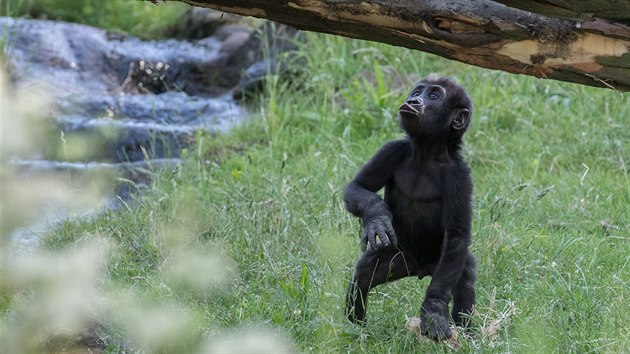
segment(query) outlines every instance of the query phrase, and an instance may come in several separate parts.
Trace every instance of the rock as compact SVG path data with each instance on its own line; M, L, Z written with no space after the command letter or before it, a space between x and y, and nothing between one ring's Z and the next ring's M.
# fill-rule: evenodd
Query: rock
M240 16L210 9L197 7L192 7L179 19L177 24L165 31L165 36L183 39L188 39L192 40L205 38L214 35L216 31L225 25L238 22L243 18Z
M265 77L269 75L280 75L285 79L289 79L296 74L292 71L299 67L300 61L304 61L295 54L298 47L297 42L305 40L299 31L291 27L270 22L266 22L261 29L251 36L244 46L249 50L239 50L239 54L231 56L229 60L241 66L248 62L250 63L237 84L233 91L233 98L240 99L261 89L263 85ZM244 52L251 56L242 61L240 53ZM264 53L264 48L267 48L268 53Z
M249 32L236 29L231 33L227 34L222 40L222 46L221 51L226 54L230 56L236 55L240 53L242 48L246 46L248 41L253 35Z
M219 28L218 28L213 37L220 41L225 42L230 36L241 34L245 34L249 36L252 32L251 28L236 24L227 24Z
M227 97L209 98L190 96L182 92L171 91L158 95L130 95L124 94L103 97L88 95L79 96L75 95L71 99L61 100L58 111L59 115L58 120L60 128L65 131L74 132L91 138L94 144L102 142L103 148L100 152L91 154L90 159L102 160L118 162L143 160L147 158L146 153L152 158L179 157L181 150L192 142L197 129L213 132L224 132L238 122L244 111L235 105Z
M0 36L7 38L8 60L13 70L12 75L14 80L40 79L54 84L56 92L69 92L104 91L118 84L114 69L108 64L105 69L102 64L116 58L116 54L111 51L109 43L104 31L86 26L66 24L43 20L31 20L7 18L0 18Z

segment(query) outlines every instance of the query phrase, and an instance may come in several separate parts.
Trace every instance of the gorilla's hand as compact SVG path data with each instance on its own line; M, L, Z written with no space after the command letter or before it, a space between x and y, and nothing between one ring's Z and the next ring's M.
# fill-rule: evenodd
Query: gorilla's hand
M387 246L397 247L397 239L390 218L387 216L376 216L364 222L361 238L361 247L362 251L366 251L368 242L373 251L381 247L389 247ZM377 234L380 240L380 244L377 244L376 239Z
M445 302L433 299L426 299L422 305L420 329L421 334L425 335L433 339L440 340L446 339L452 337L452 331L447 318L448 306Z

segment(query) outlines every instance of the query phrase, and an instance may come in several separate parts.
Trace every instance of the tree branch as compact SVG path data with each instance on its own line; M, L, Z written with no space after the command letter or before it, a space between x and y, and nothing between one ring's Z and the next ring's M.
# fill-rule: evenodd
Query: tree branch
M447 58L482 67L515 73L625 91L630 91L630 0L616 1L613 7L607 0L583 1L570 1L478 0L401 0L397 1L351 0L179 0L195 5L237 14L269 19L302 29L376 41L432 53ZM536 10L542 14L531 13L525 10ZM524 8L509 7L499 2ZM589 7L593 13L586 13Z

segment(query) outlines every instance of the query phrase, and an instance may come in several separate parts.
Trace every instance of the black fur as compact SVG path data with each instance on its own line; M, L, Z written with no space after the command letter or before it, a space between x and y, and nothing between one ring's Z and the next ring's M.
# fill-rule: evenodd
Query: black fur
M347 315L350 321L362 323L365 316L368 291L377 285L409 276L433 276L421 307L421 332L437 340L452 336L448 320L448 302L453 299L452 318L457 325L466 326L475 301L475 259L468 247L471 242L472 191L473 185L469 168L461 154L462 140L472 118L472 102L464 88L448 78L428 77L419 82L411 91L407 99L399 109L400 123L407 134L407 138L386 143L362 168L354 179L345 187L344 198L347 210L362 219L361 245L364 252L357 262L347 297ZM384 187L384 201L376 193Z

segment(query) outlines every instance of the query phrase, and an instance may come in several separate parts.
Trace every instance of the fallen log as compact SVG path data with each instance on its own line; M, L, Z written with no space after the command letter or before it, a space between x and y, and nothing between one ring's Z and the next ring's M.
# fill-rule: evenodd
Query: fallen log
M432 53L450 59L486 68L624 91L630 91L630 0L605 0L583 1L544 0L538 1L512 0L495 1L483 0L400 0L396 1L352 0L178 0L194 5L236 14L268 19L301 29L381 42Z

